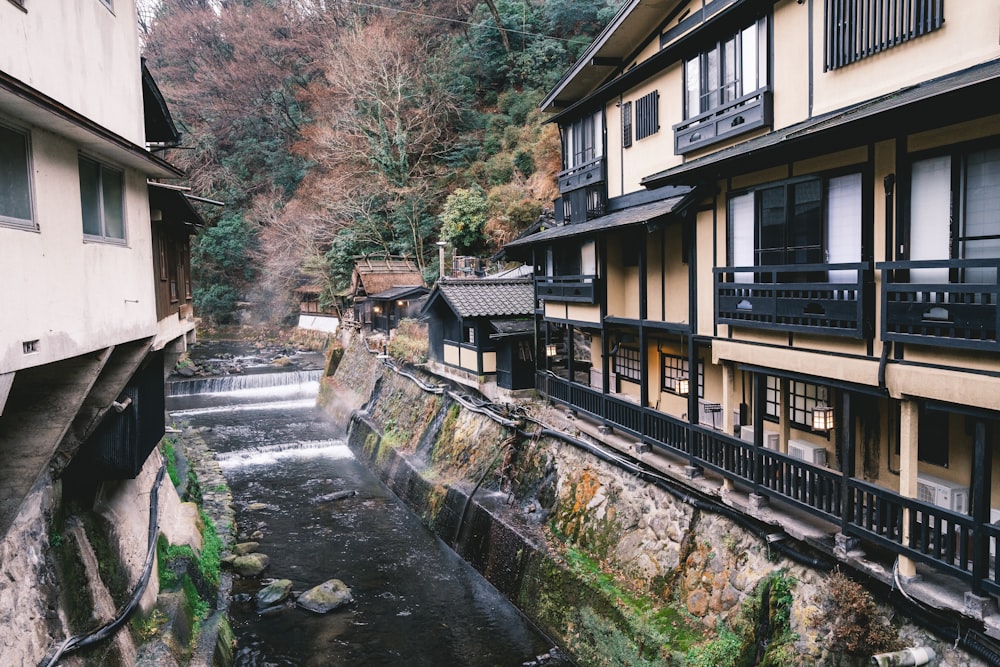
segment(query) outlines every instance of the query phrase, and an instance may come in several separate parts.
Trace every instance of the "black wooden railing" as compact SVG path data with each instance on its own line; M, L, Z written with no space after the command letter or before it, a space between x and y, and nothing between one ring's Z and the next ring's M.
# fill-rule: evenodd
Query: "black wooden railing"
M711 110L688 119L681 123L673 126L675 150L675 154L681 155L758 128L771 126L773 117L772 92L766 88L751 93Z
M890 262L876 265L882 272L882 336L884 340L959 348L997 350L1000 312L998 308L1000 259L948 260Z
M552 400L568 405L653 446L682 456L693 464L713 471L757 493L788 504L843 527L845 534L860 538L896 553L927 564L970 583L974 590L1000 594L1000 570L991 567L992 556L1000 547L1000 527L986 523L978 524L970 516L910 498L854 478L845 479L839 471L812 464L699 425L693 424L548 373L537 373L535 386Z
M716 323L863 338L867 330L864 282L870 264L862 262L841 264L809 264L745 267L715 267Z
M594 303L596 275L567 275L565 276L539 276L535 278L536 290L539 299L576 302Z

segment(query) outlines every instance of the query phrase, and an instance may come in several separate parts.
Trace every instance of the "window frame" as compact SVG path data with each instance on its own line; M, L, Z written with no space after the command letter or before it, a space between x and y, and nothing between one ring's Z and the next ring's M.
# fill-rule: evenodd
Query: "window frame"
M622 136L622 142L623 148L628 148L632 146L633 140L632 101L627 101L622 103L621 108Z
M919 261L925 257L913 258L914 234L914 165L946 157L950 162L947 182L949 190L948 220L941 223L947 225L947 259L954 260L968 259L968 243L980 241L1000 241L1000 220L996 224L995 234L970 234L967 229L970 221L969 202L969 159L972 155L1000 151L1000 141L964 142L940 149L921 152L909 155L905 168L905 192L900 192L902 205L900 231L900 245L905 249L897 258L903 261ZM982 272L990 269L967 269L963 271L952 271L950 275L934 282L969 282L969 277L961 274L968 272ZM911 273L919 271L930 274L940 269L915 269ZM1000 178L996 183L1000 188Z
M635 137L636 141L644 139L658 133L660 128L659 121L659 94L657 89L636 100L635 123Z
M640 349L631 347L620 346L613 356L613 364L614 370L619 380L623 380L635 383L640 383L642 371Z
M84 228L83 235L85 241L105 243L119 245L127 245L129 240L126 210L126 175L125 170L114 166L81 152L78 156L78 168L81 204L81 222ZM98 220L101 232L97 235L86 231L87 208L84 203L84 172L82 167L84 162L97 166L98 183L97 198L98 205ZM109 234L107 226L108 218L105 208L107 201L105 183L105 174L116 174L120 177L121 237Z
M30 130L0 120L0 129L6 130L16 135L20 135L24 141L24 161L26 170L25 179L27 187L27 205L29 218L18 218L11 215L5 215L0 211L0 226L32 231L36 231L39 229L35 207L35 188L34 184L32 143Z
M859 0L840 0L824 0L824 72L835 70L849 65L940 29L944 24L944 3L937 0L918 0L903 7L902 3L894 3L888 6L896 9L895 15L881 14L886 4L880 0Z
M604 110L601 108L582 116L570 123L560 126L562 137L562 158L564 171L578 168L603 158L605 154L604 123Z
M812 428L812 410L821 403L831 406L831 388L825 385L788 378L788 397L787 416L789 425L797 430L830 437L828 432L816 431ZM781 377L768 374L765 378L765 406L764 419L779 424L781 417Z
M690 57L683 60L682 68L683 76L683 117L686 121L722 108L743 97L756 94L768 89L770 78L769 68L771 41L769 16L765 14L744 25L734 32L728 31L712 42L710 46L701 49ZM753 47L756 65L754 72L756 79L754 87L748 91L744 82L749 71L744 64L746 59L745 50L750 48L744 35L752 28L756 28ZM727 78L726 57L726 45L733 43L732 70L734 75L731 80ZM712 71L711 60L715 54L717 79L714 87L707 87ZM697 95L698 109L692 109L693 95ZM697 79L697 91L693 87L693 78ZM731 88L730 94L725 92L727 87ZM692 66L697 63L697 72Z
M687 394L679 394L676 389L676 380L686 377L690 381L689 365L687 357L668 353L661 353L661 391L681 396L687 396ZM697 398L704 399L704 362L700 358L697 363Z
M754 267L830 264L831 239L830 234L830 182L848 176L859 175L861 188L858 192L861 214L858 229L860 235L856 242L864 258L865 230L871 214L870 207L864 204L870 199L871 185L867 165L856 165L851 167L759 184L730 192L727 196L727 267L745 266L736 262L737 251L741 257L747 255L747 250L740 245L739 231L735 227L734 201L748 195L753 195L753 223L752 254ZM804 228L817 234L817 242L802 244L793 244L794 226L790 223L797 219L795 213L797 205L804 203L795 198L795 194L802 185L819 184L819 197L816 201L818 224L810 224L809 217L800 222ZM762 201L763 193L783 189L781 231L784 247L762 247L762 227L766 222L763 216L766 204ZM780 261L765 261L764 253L781 253ZM800 277L826 281L825 276L804 276Z

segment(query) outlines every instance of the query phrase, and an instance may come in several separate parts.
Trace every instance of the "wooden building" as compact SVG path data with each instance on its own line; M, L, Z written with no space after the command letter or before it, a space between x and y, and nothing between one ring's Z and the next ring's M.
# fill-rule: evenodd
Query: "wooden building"
M444 279L438 280L423 309L428 321L429 357L433 361L476 378L479 383L495 381L500 388L513 390L534 386L534 323L532 318L534 299L532 280L528 278L502 279Z
M893 554L904 578L923 571L951 575L965 591L969 614L982 614L982 601L1000 593L1000 578L992 564L1000 534L1000 463L995 456L1000 408L1000 318L1000 121L994 101L1000 93L1000 5L985 0L888 3L875 0L630 0L542 103L562 132L563 162L554 225L507 245L506 252L534 264L541 344L552 354L538 355L538 388L552 398L687 464L690 472L717 475L749 498L752 506L806 513L824 526L839 555L854 547Z
M399 256L359 256L354 258L351 286L344 296L351 305L355 323L370 331L381 331L388 335L397 326L400 319L419 316L423 301L429 291L417 266L410 258Z

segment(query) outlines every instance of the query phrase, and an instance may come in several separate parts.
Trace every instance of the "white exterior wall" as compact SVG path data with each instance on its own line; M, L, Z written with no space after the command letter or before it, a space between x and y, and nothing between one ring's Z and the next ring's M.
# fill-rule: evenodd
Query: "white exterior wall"
M142 107L140 49L134 0L112 0L113 10L99 0L27 0L25 12L8 2L0 3L0 70L136 144L142 145L145 139Z
M42 365L157 333L146 172L115 163L93 152L105 152L91 134L85 153L124 172L126 243L84 241L79 181L78 159L82 149L80 142L41 127L51 124L51 115L34 104L8 104L0 89L0 121L29 132L34 230L0 224L0 373ZM135 10L132 0L115 0L116 14L99 0L76 0L60 3L29 1L25 13L7 1L0 4L0 70L105 127L109 131L140 146L144 143L141 73ZM38 340L37 352L25 354L23 342Z

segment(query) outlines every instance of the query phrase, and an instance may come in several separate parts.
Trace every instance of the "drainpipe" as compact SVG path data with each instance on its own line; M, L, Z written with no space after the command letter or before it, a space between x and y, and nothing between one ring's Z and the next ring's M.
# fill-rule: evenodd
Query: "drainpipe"
M936 658L935 652L930 647L922 647L914 648L910 647L898 652L883 653L872 656L872 663L873 667L907 667L924 665Z

